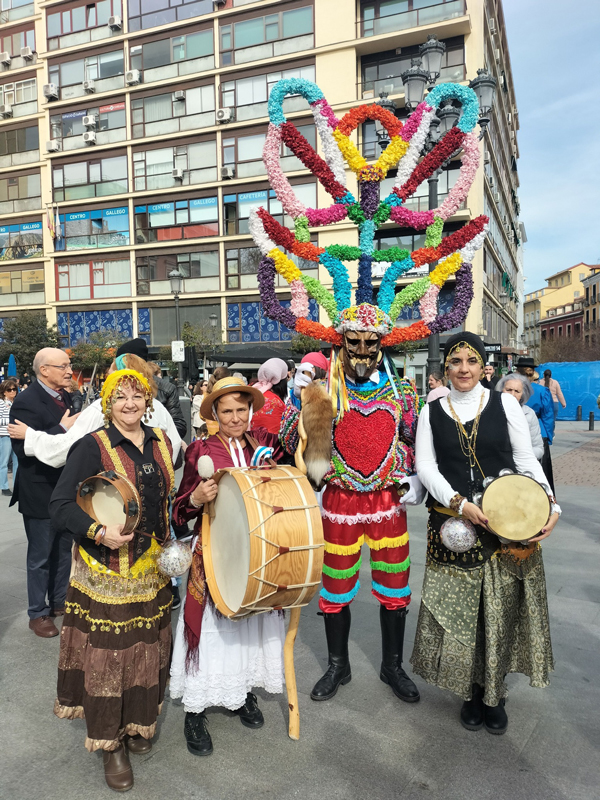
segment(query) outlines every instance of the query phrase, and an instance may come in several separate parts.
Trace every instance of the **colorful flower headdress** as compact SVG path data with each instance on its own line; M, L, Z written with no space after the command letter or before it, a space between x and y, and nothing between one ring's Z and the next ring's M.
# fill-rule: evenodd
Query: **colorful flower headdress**
M359 106L338 120L317 85L305 79L281 79L272 89L269 100L270 122L263 153L269 180L285 212L294 220L294 231L281 226L263 207L250 211L250 231L263 256L257 273L264 313L292 330L339 345L344 329L371 329L383 334L382 346L418 339L454 328L465 320L473 296L472 259L485 240L488 218L482 214L442 240L443 223L459 208L473 182L479 162L479 142L473 130L478 120L478 102L474 91L459 84L437 84L404 124L387 110L375 104ZM310 169L335 202L327 209L308 209L296 196L280 165L280 154L282 142ZM461 168L457 182L437 209L420 212L409 210L405 204L423 182L461 147L463 151ZM311 107L323 149L323 160L292 123L287 121L281 108L286 95L301 94ZM425 246L413 252L396 247L380 251L374 249L374 233L388 219L415 230L426 230ZM387 130L391 140L375 164L369 166L349 137L357 126L369 120L379 120ZM419 160L436 108L444 101L459 100L463 110L458 126L452 128L420 162ZM359 227L359 246L333 245L318 247L310 242L309 228L328 224L348 218ZM322 264L333 278L333 293L314 277L303 273L279 247L298 257ZM456 278L454 304L449 312L437 317L437 295L451 274ZM436 260L441 260L432 272L395 293L396 281L414 267L423 267ZM401 329L393 326L403 308L420 300L421 320ZM289 309L281 305L275 294L275 281L277 272L289 283L292 297ZM331 322L331 328L308 319L310 296L326 310ZM380 184L390 168L399 166L393 190L385 199L380 200ZM378 307L373 306L372 266L375 262L386 267L378 293ZM361 193L359 201L347 190L344 161L357 176ZM354 306L350 279L344 262L358 260L358 281Z

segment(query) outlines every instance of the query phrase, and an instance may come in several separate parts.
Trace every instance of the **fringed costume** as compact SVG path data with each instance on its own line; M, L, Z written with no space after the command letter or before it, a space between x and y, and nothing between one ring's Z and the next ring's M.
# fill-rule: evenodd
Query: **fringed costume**
M313 700L328 700L350 676L347 646L350 623L349 604L359 591L360 547L365 541L371 549L372 592L380 603L383 650L381 677L403 701L418 701L418 690L401 668L406 607L410 601L408 539L404 504L420 502L420 485L414 473L413 452L415 422L419 405L411 382L399 379L385 348L446 331L464 323L473 294L471 259L484 242L488 220L484 215L443 238L443 225L464 200L477 172L480 144L473 130L478 120L478 99L471 89L455 84L437 84L404 123L377 104L353 108L339 120L318 87L305 79L284 79L273 87L269 100L270 123L263 156L271 184L286 214L294 220L294 230L287 230L263 208L250 211L249 228L263 257L257 272L264 314L295 331L333 344L328 383L333 417L310 411L319 394L298 383L295 388L303 410L289 409L282 423L282 438L315 487L328 486L322 500L326 545L320 606L325 616L329 655L329 670L312 692ZM421 184L461 147L464 154L458 181L440 207L423 212L410 210L406 204ZM333 201L329 208L307 208L295 194L278 161L283 142L318 179ZM283 102L288 94L303 96L310 105L321 142L322 159L283 113ZM388 220L426 233L425 246L413 252L396 247L385 250L376 249L376 231ZM352 140L355 129L368 120L377 120L388 131L389 143L374 164L368 164ZM460 121L421 159L422 151L438 105L459 100L462 110ZM313 243L310 228L347 219L358 227L358 246ZM438 317L437 294L451 276L455 279L455 298L450 312ZM283 250L301 260L312 260L330 275L331 291L312 274L304 273ZM419 303L420 320L406 326L395 325L403 310ZM282 304L274 289L279 275L290 285L290 307ZM397 286L412 270L439 260L438 265L416 280ZM311 317L310 299L322 306L330 321L329 327ZM396 168L395 182L388 196L381 196L381 184L391 168ZM346 185L347 166L358 178L359 194L356 198ZM353 287L346 262L357 262L357 280L353 305ZM375 306L373 276L381 277ZM299 425L300 447L294 445L295 425ZM399 494L404 483L409 487L404 499ZM324 454L322 442L332 445Z
M55 524L72 535L75 541L71 579L67 594L61 637L57 697L54 710L57 716L70 719L85 718L87 729L85 745L88 750L117 750L126 735L140 734L145 740L154 736L168 678L171 647L170 613L172 600L170 579L158 572L155 557L160 550L159 542L169 537L168 498L174 486L171 444L162 430L144 427L143 453L112 424L108 428L85 436L73 445L51 503L51 513ZM132 540L116 551L94 542L100 527L75 501L77 487L82 479L110 469L125 476L135 485L141 500L141 521Z

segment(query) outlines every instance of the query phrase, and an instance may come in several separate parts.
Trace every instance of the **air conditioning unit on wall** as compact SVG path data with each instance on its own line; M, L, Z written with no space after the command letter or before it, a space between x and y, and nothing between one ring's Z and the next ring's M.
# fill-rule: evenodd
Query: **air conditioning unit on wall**
M235 120L235 110L230 107L226 107L217 109L216 116L216 120L220 123L227 123Z
M95 84L94 80L84 80L82 86L83 84L84 91L87 93L94 93L95 91Z
M122 30L122 21L120 16L116 15L114 16L110 16L108 20L108 27L114 30Z
M234 166L223 166L221 169L221 179L231 179L235 177L236 172Z
M44 97L48 100L57 99L58 97L58 87L55 83L50 83L43 86L43 93Z
M12 117L13 114L12 105L8 103L4 104L0 104L0 116L5 117Z
M172 170L172 175L173 179L178 181L182 181L184 176L184 171L182 170L184 169L176 168Z
M5 65L10 66L11 62L11 55L9 52L5 51L1 53L0 54L0 62Z
M59 141L57 140L50 140L46 142L46 148L47 152L57 152L61 150L61 146Z
M83 141L87 144L95 144L96 142L96 132L92 130L90 130L83 133Z
M89 128L95 129L97 123L95 115L87 115L83 117L82 123L84 127Z
M126 71L125 76L125 81L127 85L136 85L140 83L142 78L141 72L137 69Z

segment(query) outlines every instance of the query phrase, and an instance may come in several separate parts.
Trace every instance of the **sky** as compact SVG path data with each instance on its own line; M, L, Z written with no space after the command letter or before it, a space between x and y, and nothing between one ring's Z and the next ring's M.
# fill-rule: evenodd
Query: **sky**
M520 129L517 134L519 149L518 171L520 182L521 219L525 226L528 240L524 250L525 293L545 286L545 278L558 271L582 262L592 264L600 262L600 1L593 0L503 0L509 50L519 116Z

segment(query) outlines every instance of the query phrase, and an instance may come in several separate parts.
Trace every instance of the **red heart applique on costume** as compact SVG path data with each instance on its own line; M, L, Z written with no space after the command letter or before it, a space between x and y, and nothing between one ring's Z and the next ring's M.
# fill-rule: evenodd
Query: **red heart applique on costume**
M354 409L345 412L335 431L335 445L343 461L353 470L366 477L374 474L383 463L390 449L390 445L396 436L396 423L392 414L385 410L379 409L369 414L362 414Z

